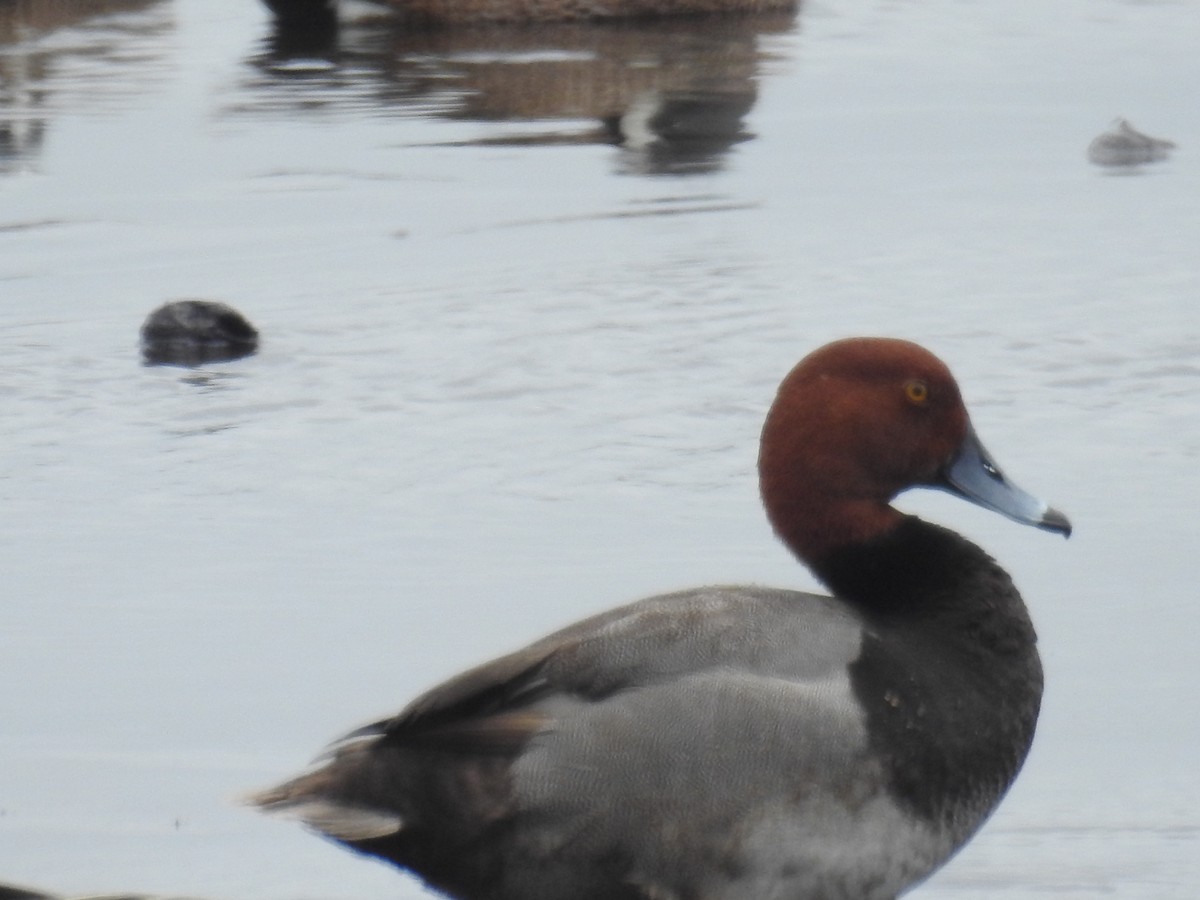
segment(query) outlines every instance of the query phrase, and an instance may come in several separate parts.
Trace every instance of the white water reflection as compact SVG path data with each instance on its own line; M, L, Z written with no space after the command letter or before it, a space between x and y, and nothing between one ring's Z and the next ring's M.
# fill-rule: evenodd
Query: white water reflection
M0 639L0 880L71 892L138 890L233 898L418 897L421 889L386 870L229 804L230 797L292 771L339 731L393 708L434 680L586 613L643 594L712 580L810 585L773 540L757 506L752 470L759 424L779 377L808 348L845 333L888 333L924 341L957 370L982 437L1017 481L1069 513L1078 530L1067 544L934 494L903 502L978 539L1015 574L1039 622L1050 685L1035 751L1014 792L979 839L916 896L1025 898L1053 893L1190 900L1200 883L1194 651L1194 512L1200 499L1200 324L1196 316L1200 130L1186 85L1197 83L1196 3L825 3L806 6L793 25L743 23L714 35L691 24L598 36L592 49L518 37L494 57L457 40L360 30L323 52L281 57L263 11L243 0L124 4L97 18L2 32L0 118L40 128L0 173L0 313L4 335ZM504 90L518 65L640 58L674 44L729 48L725 139L676 170L616 141L605 123L640 96L573 69L587 104L519 107L534 97ZM204 297L237 305L263 332L258 357L190 371L142 367L136 330L149 310L174 297ZM1085 160L1088 142L1118 115L1179 144L1173 155L1133 178L1110 178Z

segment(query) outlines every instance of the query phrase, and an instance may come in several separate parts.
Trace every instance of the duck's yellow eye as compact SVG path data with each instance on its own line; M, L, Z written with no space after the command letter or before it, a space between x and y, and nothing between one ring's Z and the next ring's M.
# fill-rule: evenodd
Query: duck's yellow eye
M917 406L923 406L928 402L929 396L929 389L927 384L923 381L918 379L908 381L905 385L905 394L908 401Z

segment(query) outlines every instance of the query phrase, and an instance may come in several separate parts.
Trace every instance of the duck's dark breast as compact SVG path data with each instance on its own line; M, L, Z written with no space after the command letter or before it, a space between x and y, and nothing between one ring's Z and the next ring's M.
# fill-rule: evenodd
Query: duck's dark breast
M860 656L849 668L854 694L866 714L868 743L887 774L889 792L902 807L924 820L949 829L960 844L985 820L1015 778L1032 742L1043 686L1034 630L1025 607L1010 578L981 549L952 532L914 518L869 547L842 550L816 567L823 580L860 610L867 624Z

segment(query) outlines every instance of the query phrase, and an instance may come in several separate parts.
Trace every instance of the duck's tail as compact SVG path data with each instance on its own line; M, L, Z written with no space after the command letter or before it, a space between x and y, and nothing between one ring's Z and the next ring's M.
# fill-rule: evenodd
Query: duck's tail
M362 806L340 797L342 784L336 762L245 798L245 802L273 816L299 821L307 827L340 841L354 843L393 836L403 830L404 820L398 813Z

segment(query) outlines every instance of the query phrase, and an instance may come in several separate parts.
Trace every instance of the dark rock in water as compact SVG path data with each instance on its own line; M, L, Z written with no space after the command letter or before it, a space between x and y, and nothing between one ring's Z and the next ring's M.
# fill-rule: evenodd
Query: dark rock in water
M1126 119L1116 119L1113 129L1095 138L1088 147L1088 160L1097 165L1115 167L1125 167L1141 165L1166 159L1176 146L1174 142L1149 136L1137 131Z
M252 354L257 350L259 338L257 331L240 312L223 303L201 300L183 300L167 303L150 314L141 328L142 353L146 364L191 366L233 360Z

